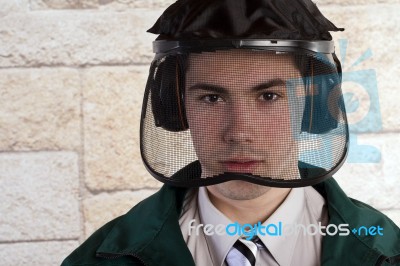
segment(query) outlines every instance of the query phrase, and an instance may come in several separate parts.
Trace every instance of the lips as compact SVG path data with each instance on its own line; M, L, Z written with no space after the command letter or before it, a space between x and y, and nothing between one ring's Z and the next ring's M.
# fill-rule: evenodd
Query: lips
M260 165L262 161L258 160L250 159L241 159L239 160L231 160L223 161L221 162L225 171L228 172L251 173L253 173L256 168Z

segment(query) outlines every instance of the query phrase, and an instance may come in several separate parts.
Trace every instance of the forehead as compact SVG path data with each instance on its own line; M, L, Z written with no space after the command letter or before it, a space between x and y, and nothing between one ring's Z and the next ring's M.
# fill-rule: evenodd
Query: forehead
M280 79L284 80L299 77L300 73L295 62L295 58L292 54L284 53L278 53L271 51L262 51L242 50L237 49L233 50L222 50L214 52L205 52L197 54L192 54L189 56L187 72L187 82L211 81L221 83L221 82L230 83L252 83L260 81L265 81L271 79Z

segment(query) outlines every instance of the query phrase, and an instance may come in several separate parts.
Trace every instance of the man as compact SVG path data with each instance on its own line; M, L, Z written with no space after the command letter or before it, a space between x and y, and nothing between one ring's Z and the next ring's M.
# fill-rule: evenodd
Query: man
M400 263L400 231L391 220L367 205L348 198L331 177L344 162L348 145L348 128L340 87L341 68L333 49L329 32L339 30L321 14L311 1L214 0L210 1L181 0L168 8L150 31L159 35L154 47L157 56L151 66L143 104L141 132L141 150L144 163L152 175L166 184L159 192L140 203L129 212L102 227L64 261L63 265L324 265L395 265Z

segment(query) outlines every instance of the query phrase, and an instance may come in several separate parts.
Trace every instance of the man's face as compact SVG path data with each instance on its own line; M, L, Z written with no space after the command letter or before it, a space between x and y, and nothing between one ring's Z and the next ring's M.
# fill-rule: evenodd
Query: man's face
M210 177L226 172L249 173L264 177L290 179L298 178L298 146L295 135L300 133L300 127L304 102L303 97L299 97L298 93L304 89L297 88L295 92L287 90L287 81L301 77L292 57L287 54L276 54L272 52L263 52L239 50L221 51L198 54L192 54L189 59L186 81L185 101L187 118L196 153L202 166L202 177Z

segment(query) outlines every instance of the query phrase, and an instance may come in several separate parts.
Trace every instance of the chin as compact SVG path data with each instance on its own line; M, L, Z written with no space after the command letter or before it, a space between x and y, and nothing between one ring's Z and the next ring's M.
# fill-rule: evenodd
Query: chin
M212 190L216 190L216 192L226 198L237 200L249 200L254 199L259 197L268 191L270 187L260 185L251 183L246 181L238 180L232 180L212 186Z

